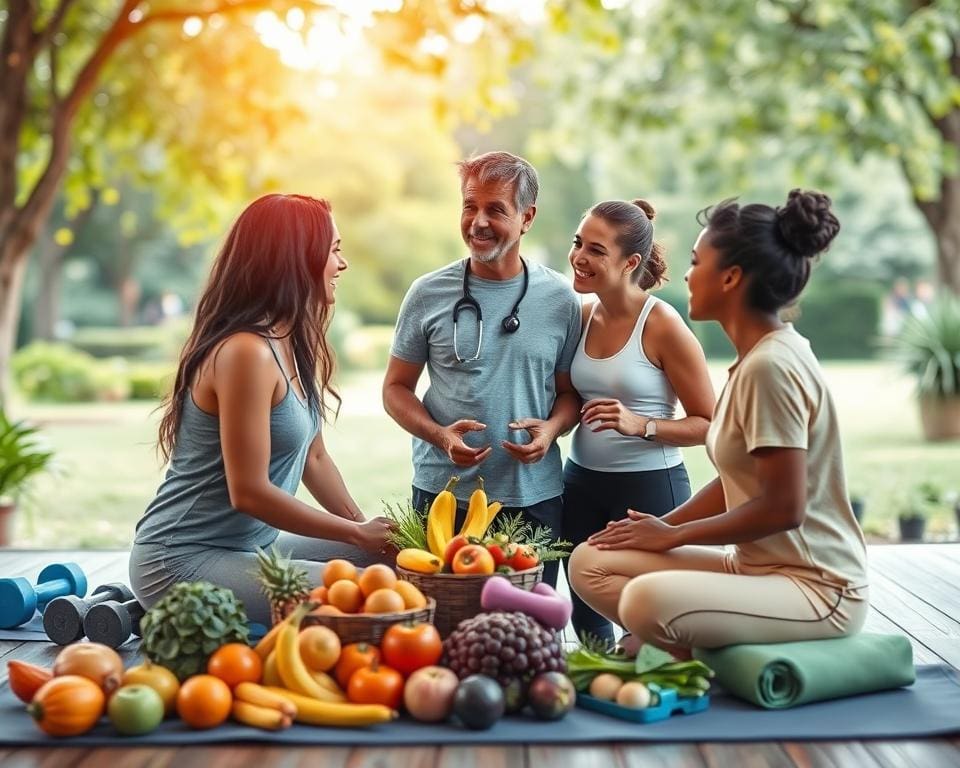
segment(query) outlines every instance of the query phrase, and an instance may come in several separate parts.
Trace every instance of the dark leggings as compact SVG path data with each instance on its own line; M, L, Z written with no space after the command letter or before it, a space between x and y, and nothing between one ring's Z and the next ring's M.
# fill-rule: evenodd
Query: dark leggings
M563 524L562 536L576 546L606 527L609 522L625 518L629 509L657 516L664 515L690 498L691 490L687 472L683 463L667 469L633 472L602 472L584 468L568 459L564 468ZM572 621L578 637L588 633L611 642L614 638L612 625L602 616L591 609L571 590L574 607ZM564 569L569 584L568 560L564 559Z

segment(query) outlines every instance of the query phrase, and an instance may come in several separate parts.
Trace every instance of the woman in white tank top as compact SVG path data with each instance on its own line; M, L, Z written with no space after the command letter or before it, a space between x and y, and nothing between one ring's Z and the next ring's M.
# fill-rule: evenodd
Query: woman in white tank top
M570 456L564 468L564 537L578 545L613 521L625 518L629 509L660 516L687 500L691 493L680 446L703 445L715 401L702 348L682 319L670 306L647 292L661 283L666 267L660 246L653 239L654 208L644 200L599 202L585 214L575 235L569 259L574 271L574 289L580 294L595 294L599 301L584 307L584 328L571 370L572 381L583 402L581 422L574 433ZM611 624L575 596L573 622L577 634L589 633L609 641L614 638ZM687 415L675 418L678 399Z

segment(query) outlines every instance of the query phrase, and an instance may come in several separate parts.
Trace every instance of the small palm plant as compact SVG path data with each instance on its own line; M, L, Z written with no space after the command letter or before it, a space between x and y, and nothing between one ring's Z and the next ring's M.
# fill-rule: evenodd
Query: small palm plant
M50 469L53 459L53 452L45 448L37 438L38 429L21 421L11 421L0 407L0 508L4 513L0 523L0 546L9 544L12 526L11 519L17 502L31 480L37 475Z
M943 293L924 313L907 319L901 332L894 343L896 355L916 377L924 431L928 439L942 439L960 436L960 299Z

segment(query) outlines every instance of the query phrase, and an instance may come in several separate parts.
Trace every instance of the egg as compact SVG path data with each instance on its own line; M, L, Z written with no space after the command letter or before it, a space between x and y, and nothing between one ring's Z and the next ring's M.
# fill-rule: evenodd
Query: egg
M630 682L622 685L616 695L616 703L622 706L635 709L642 709L646 708L650 705L652 697L650 691L643 683L637 682Z
M590 695L598 699L610 701L614 700L623 685L622 680L614 674L608 673L601 673L594 678L591 683L589 689Z

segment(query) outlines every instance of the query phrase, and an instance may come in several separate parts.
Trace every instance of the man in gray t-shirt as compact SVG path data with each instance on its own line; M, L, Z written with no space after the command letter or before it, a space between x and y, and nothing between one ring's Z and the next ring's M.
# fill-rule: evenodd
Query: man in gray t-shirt
M559 537L562 512L562 467L556 438L578 423L580 402L571 384L569 370L581 331L580 305L568 281L552 269L521 259L518 244L535 219L538 184L535 170L526 160L504 152L492 152L460 163L463 203L460 229L471 256L416 279L402 303L383 389L385 410L413 436L413 498L418 509L431 502L454 474L461 478L454 492L459 502L458 527L467 501L481 475L490 500L501 500L507 513L519 509L534 523L546 525ZM431 383L421 402L414 392L425 365ZM556 584L557 562L545 565L544 581Z

